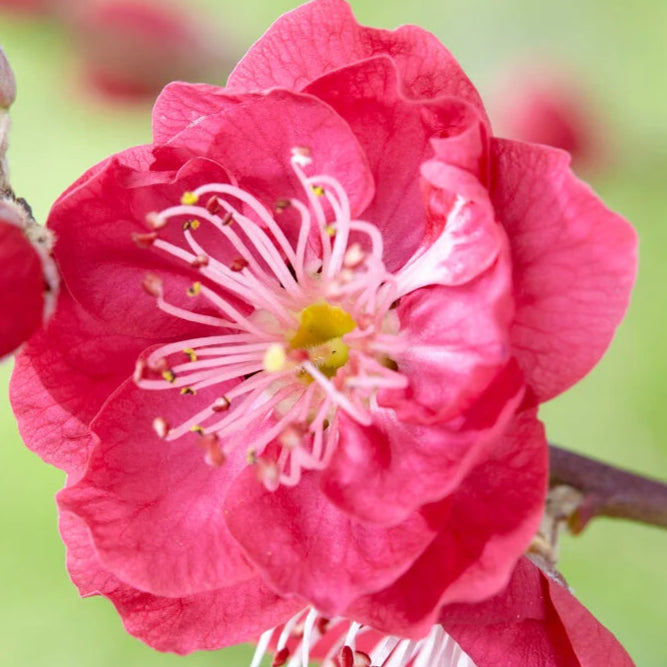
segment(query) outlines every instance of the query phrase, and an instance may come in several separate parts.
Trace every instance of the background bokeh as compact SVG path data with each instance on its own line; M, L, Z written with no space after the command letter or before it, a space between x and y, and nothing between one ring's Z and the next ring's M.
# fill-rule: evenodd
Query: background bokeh
M563 0L546 4L528 0L352 0L360 22L386 27L415 22L433 31L457 57L484 95L493 95L498 80L519 63L548 62L566 68L587 93L598 117L607 157L604 166L584 174L609 205L635 223L641 239L640 271L631 309L603 363L577 387L545 407L542 414L551 439L568 447L662 479L667 476L667 261L667 91L665 81L667 66L667 4L662 0ZM0 400L0 664L10 667L221 666L247 665L252 650L248 647L182 657L158 654L125 634L111 605L102 599L79 600L64 570L64 551L58 536L53 495L63 482L62 474L42 463L21 445L6 398ZM14 124L9 155L14 188L31 203L39 220L45 220L50 204L84 169L111 153L149 140L149 106L111 104L87 94L77 79L77 63L68 44L70 38L47 19L20 17L0 10L0 39L16 72L19 95L12 113ZM666 594L667 535L656 529L608 520L598 520L579 537L564 540L561 568L580 598L624 643L639 666L667 665L664 605ZM241 53L278 14L297 5L289 0L245 0L240 4L218 0L180 0L181 7L197 13ZM5 387L11 370L8 362L0 367L0 383ZM512 96L511 83L502 90Z

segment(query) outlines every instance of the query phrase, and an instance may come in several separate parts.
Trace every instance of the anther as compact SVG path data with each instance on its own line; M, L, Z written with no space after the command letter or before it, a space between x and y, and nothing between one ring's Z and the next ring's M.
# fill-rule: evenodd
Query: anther
M205 459L208 464L213 467L220 467L225 462L226 458L219 445L219 439L215 434L211 433L205 434L198 440L198 446L205 451Z
M289 199L280 199L276 201L275 207L276 213L281 213L292 205Z
M302 146L298 146L291 149L291 159L293 163L303 167L310 165L312 163L311 152L309 147Z
M148 227L154 230L162 228L166 226L168 221L167 218L162 217L159 213L155 212L149 212L146 216L145 220Z
M205 207L210 214L216 214L220 209L220 203L218 197L213 194L206 203Z
M282 370L287 359L284 347L279 343L273 343L268 346L263 358L263 367L266 372L276 372Z
M182 395L195 395L196 391L191 387L183 387L180 391L181 396Z
M345 645L340 650L338 658L341 667L354 667L354 654L352 650L349 646Z
M325 191L323 187L319 185L313 185L312 184L311 189L314 194L319 197L323 196L325 193Z
M156 417L153 421L152 425L155 432L160 439L165 439L169 432L170 428L167 420L162 417Z
M181 200L181 204L186 205L195 205L198 201L198 197L194 192L187 191L182 195Z
M231 402L227 397L223 396L216 399L211 406L211 410L216 413L220 412L224 412L228 410L231 404Z
M161 374L163 378L164 379L168 382L170 383L174 383L177 377L175 373L170 369L165 369Z
M133 232L131 236L132 240L138 247L143 248L147 248L153 245L158 236L157 232L143 233L139 233Z
M201 290L201 283L197 281L197 282L193 283L187 290L187 295L191 297L194 297L200 294Z
M149 295L157 298L161 296L162 292L162 280L156 275L152 273L147 273L142 282L142 287Z
M208 266L210 260L208 256L204 255L198 255L190 262L190 266L194 268L202 268Z
M197 360L197 356L195 350L192 348L184 348L183 353L188 357L189 361L193 362Z
M191 219L193 220L188 220L183 223L182 228L185 232L186 231L190 229L193 230L197 230L200 226L200 221L196 219Z
M205 435L205 432L202 426L198 425L193 425L190 429L191 432L200 434L201 436Z
M248 261L241 257L236 257L229 265L230 270L234 272L239 272L248 266Z
M133 382L138 383L144 378L147 365L145 359L139 358L136 362L134 371L133 376Z
M270 667L281 667L286 664L290 656L289 648L284 647L275 654L272 662Z

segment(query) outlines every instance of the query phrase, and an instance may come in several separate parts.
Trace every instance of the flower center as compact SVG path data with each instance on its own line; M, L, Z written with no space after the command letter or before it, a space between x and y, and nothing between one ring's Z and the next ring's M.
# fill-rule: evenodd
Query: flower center
M166 298L161 278L150 273L144 281L144 289L156 299L157 307L170 315L212 329L214 333L161 346L138 361L134 380L142 389L177 391L192 405L192 417L176 424L165 414L155 416L154 429L167 442L194 433L208 463L218 467L236 450L242 447L267 488L297 484L303 471L325 468L337 446L339 411L362 424L370 424L380 389L405 388L407 381L394 362L405 346L393 304L399 296L396 278L387 272L382 261L382 239L375 225L352 218L349 201L340 183L328 175L307 176L303 169L311 164L307 149L295 148L292 155L291 166L302 185L306 201L295 198L280 200L273 214L249 193L231 184L207 184L183 195L181 204L148 216L149 233L135 235L134 242L189 265L201 275L178 299ZM288 207L300 219L295 238L289 238L278 222ZM179 222L183 240L175 243L163 230ZM200 399L202 392L209 396L212 387L220 391L214 399Z
M335 306L325 302L313 304L303 309L300 314L300 325L294 336L288 341L291 349L306 351L311 362L315 364L324 375L329 378L334 377L337 371L347 363L349 356L349 347L343 340L344 335L351 332L356 328L356 324L351 315L339 306Z

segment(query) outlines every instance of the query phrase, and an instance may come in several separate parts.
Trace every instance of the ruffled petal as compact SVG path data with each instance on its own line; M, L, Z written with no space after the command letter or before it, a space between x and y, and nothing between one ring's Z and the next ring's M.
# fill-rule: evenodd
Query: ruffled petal
M384 632L417 638L426 634L437 618L441 605L459 601L477 602L495 594L506 585L519 556L525 551L536 531L543 511L547 478L547 445L542 426L532 410L519 414L504 435L488 446L486 457L459 485L449 498L449 513L435 540L404 576L385 590L355 602L346 614Z
M110 599L119 613L127 632L156 649L181 654L187 654L197 650L213 650L251 640L266 630L284 622L303 606L303 602L281 598L269 590L258 577L219 589L184 597L160 597L134 588L124 583L103 568L96 554L85 524L80 518L70 512L62 511L60 517L60 533L67 546L67 567L73 581L83 596L100 594Z
M276 86L299 90L315 79L329 72L377 55L389 55L396 62L406 95L415 98L428 98L443 95L459 98L473 104L485 118L483 105L475 88L451 54L432 34L416 26L403 26L393 31L365 27L358 24L349 5L341 0L317 0L305 4L281 16L253 46L235 68L228 80L228 87L233 90L254 90L271 88Z
M330 464L322 475L322 489L333 502L351 516L381 524L393 524L405 519L413 511L424 504L438 500L454 492L471 468L486 453L488 445L501 435L523 399L524 387L522 377L515 364L508 364L473 407L448 424L420 425L398 420L391 411L378 411L373 426L364 427L343 415L339 417L340 441Z
M502 665L515 664L527 667L542 667L547 664L556 667L589 667L593 665L603 665L613 667L631 667L634 663L613 635L603 626L559 583L549 578L525 557L519 561L505 590L488 600L474 604L455 604L444 607L439 622L479 667L496 667Z
M231 532L272 587L285 594L295 594L307 599L324 615L333 616L338 614L358 596L387 586L403 572L431 541L444 517L445 507L435 505L413 514L400 524L386 528L357 522L330 503L319 490L319 475L312 473L305 474L297 486L270 491L258 482L252 470L247 470L241 475L228 494L225 506L225 516Z
M155 417L165 417L173 423L182 423L194 414L191 396L181 396L178 390L154 392L138 388L129 380L109 399L90 428L100 441L91 458L85 475L78 483L63 490L58 496L61 507L80 516L86 522L102 566L128 584L159 596L179 597L230 585L251 578L254 572L226 528L222 510L226 489L245 464L242 454L231 456L218 469L207 465L202 451L197 446L197 434L170 442L160 439L151 426ZM226 386L219 386L197 392L197 400L212 402Z
M107 324L87 314L65 290L60 293L57 311L44 330L37 333L17 356L10 387L11 400L21 435L27 446L41 456L45 461L62 469L73 479L79 477L83 472L94 443L88 426L108 397L133 370L138 353L148 344L147 338L118 336L109 331Z
M620 216L608 210L585 184L576 179L568 167L569 159L565 153L545 147L496 139L492 145L492 197L498 218L504 226L511 243L515 290L516 314L512 332L512 348L524 372L536 402L542 402L564 391L589 372L605 351L626 309L636 272L636 235L631 226Z
M377 226L383 234L385 264L391 272L402 266L422 242L425 233L424 204L418 175L422 164L434 155L433 138L446 137L453 139L469 132L478 136L478 155L474 156L470 140L466 142L469 166L474 169L476 160L486 153L486 146L481 138L484 134L481 120L473 108L461 100L444 96L431 99L412 99L406 96L397 62L385 54L371 58L327 74L306 87L304 91L324 100L350 125L365 152L376 187L375 197L363 214L364 218ZM439 145L442 157L457 160L451 140L448 149Z

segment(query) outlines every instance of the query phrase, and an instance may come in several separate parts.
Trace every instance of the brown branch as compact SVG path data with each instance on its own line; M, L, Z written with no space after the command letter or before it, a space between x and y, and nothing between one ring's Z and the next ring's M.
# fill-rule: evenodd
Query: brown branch
M629 472L550 444L550 488L568 487L582 493L582 500L568 518L569 528L575 533L581 532L588 522L596 516L617 517L667 528L667 484Z

